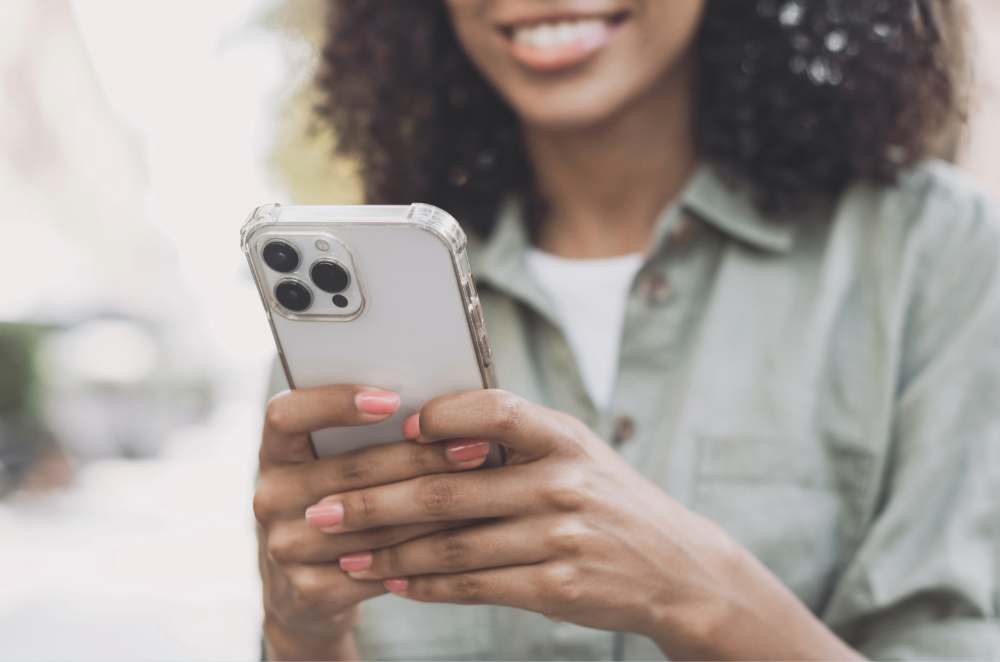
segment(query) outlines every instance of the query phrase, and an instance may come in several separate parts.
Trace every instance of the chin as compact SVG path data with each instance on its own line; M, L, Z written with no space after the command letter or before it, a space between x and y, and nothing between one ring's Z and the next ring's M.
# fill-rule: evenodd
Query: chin
M569 107L557 108L536 108L520 107L515 110L525 126L552 131L582 131L598 126L614 117L614 109Z
M540 90L536 87L518 94L512 94L507 98L525 126L553 130L582 130L599 125L614 118L628 103L628 95L622 95L620 90L610 90L586 86L581 89L571 90L562 85L553 89Z

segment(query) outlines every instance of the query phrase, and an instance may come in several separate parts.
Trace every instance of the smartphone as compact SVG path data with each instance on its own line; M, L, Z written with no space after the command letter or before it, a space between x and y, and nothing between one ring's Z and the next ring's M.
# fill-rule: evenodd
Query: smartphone
M308 388L336 384L362 384L400 393L401 407L387 420L371 425L320 430L310 435L318 457L402 439L401 424L430 399L455 392L498 387L494 363L480 303L466 253L466 235L452 216L432 205L388 206L361 205L325 206L285 206L273 204L255 208L242 228L241 243L263 303L290 388ZM502 464L501 450L495 446L487 459L488 467Z

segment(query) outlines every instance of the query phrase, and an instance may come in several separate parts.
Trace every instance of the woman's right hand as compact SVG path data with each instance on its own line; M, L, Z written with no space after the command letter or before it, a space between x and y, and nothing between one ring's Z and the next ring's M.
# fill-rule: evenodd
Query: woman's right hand
M408 441L379 445L317 460L308 433L325 428L371 424L387 419L400 405L399 395L362 386L341 385L285 392L274 397L268 404L260 453L260 471L254 501L265 612L264 632L267 659L351 659L357 656L351 633L359 621L362 601L386 592L381 581L354 580L339 567L338 559L346 553L390 547L441 530L463 526L466 522L444 522L392 527L334 535L323 533L315 525L338 515L322 504L310 510L308 519L305 511L326 496L410 479L423 475L464 470L482 465L489 450L488 442L472 439L426 445Z

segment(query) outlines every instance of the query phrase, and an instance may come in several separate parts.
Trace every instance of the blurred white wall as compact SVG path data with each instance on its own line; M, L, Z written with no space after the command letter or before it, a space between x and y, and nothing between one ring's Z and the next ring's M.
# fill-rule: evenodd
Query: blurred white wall
M248 277L237 237L240 225L255 205L285 200L269 183L264 160L269 143L274 91L282 88L283 64L277 43L257 24L270 2L250 0L135 2L128 0L79 0L74 3L84 37L109 100L118 113L141 132L152 177L147 210L148 221L165 231L177 249L179 271L198 299L212 335L225 357L242 363L269 356L273 346L267 326L261 323L259 298Z
M251 0L136 2L128 0L3 0L0 11L0 239L7 250L0 264L0 320L67 326L50 344L51 379L68 397L51 402L55 426L71 437L89 429L91 441L102 442L124 425L134 431L156 426L161 412L137 397L140 380L154 381L155 399L201 375L213 385L215 407L206 421L171 431L156 457L135 461L111 458L79 464L71 487L62 492L17 494L0 505L0 659L258 659L261 610L251 503L262 399L274 345L239 247L239 227L254 206L284 199L268 182L265 165L275 101L285 74L281 48L258 23L269 2ZM110 396L118 415L94 422L94 409ZM73 389L88 378L98 384L81 399ZM142 339L145 328L156 345Z
M4 71L0 109L0 197L3 201L2 217L47 222L85 249L110 274L131 270L136 265L142 207L148 179L138 133L121 122L107 102L69 2L8 0L0 5L0 70ZM44 262L43 251L35 254L36 264Z
M128 287L106 288L122 274L135 271L140 253L143 205L149 177L138 133L125 126L110 108L93 67L70 6L67 2L12 0L0 4L0 69L3 73L0 100L0 233L10 249L0 265L0 320L55 321L82 315L101 306L103 299L124 295Z

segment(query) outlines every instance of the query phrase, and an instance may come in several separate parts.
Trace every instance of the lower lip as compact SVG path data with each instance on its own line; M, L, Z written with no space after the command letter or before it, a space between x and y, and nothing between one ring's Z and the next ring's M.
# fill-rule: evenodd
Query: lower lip
M515 59L528 68L538 71L551 72L572 67L584 61L607 44L618 30L620 25L608 27L601 35L569 44L544 48L539 48L517 42L511 39L507 40L511 52Z

